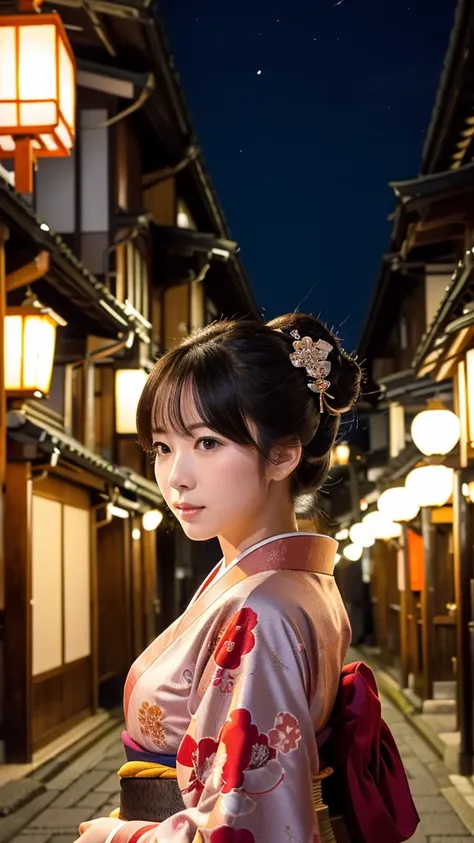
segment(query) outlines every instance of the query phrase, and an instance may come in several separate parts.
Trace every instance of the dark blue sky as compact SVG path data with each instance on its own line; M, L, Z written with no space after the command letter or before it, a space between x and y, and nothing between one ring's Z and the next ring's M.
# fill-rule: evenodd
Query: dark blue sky
M357 343L390 229L387 217L395 204L387 181L416 176L454 15L455 0L341 0L252 0L161 0L160 7L181 80L203 151L233 237L240 243L242 258L259 302L268 318L294 309L315 285L302 308L321 314L332 325L339 325L348 351Z

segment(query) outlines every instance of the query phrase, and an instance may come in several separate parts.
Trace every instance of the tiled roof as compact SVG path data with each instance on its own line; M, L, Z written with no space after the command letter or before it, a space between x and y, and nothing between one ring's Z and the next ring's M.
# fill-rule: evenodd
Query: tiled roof
M0 172L0 216L9 226L13 226L27 236L39 247L49 252L51 256L51 269L45 278L64 295L65 285L69 282L67 293L68 299L81 308L93 311L98 324L106 324L116 334L134 330L146 342L149 334L139 320L127 313L126 306L113 296L104 283L98 280L75 255L59 234L50 229L46 220L40 219L29 205Z

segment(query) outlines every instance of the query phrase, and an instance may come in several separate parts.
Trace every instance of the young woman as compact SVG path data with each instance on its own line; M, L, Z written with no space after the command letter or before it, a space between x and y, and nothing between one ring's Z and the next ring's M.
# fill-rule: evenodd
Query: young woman
M164 781L150 779L157 805L130 821L103 818L81 824L81 843L251 843L320 843L311 792L311 777L319 772L317 735L323 731L332 709L350 637L349 622L332 575L337 544L327 536L298 532L294 506L295 495L319 490L326 478L342 412L351 408L358 396L361 376L358 364L341 349L338 339L311 315L290 314L265 325L252 322L219 322L204 329L161 358L148 379L138 407L138 436L143 447L154 454L156 480L166 502L190 540L203 541L218 536L223 559L211 573L182 616L139 656L127 678L124 697L126 728L124 743L127 755L147 777L147 760L176 769L179 801L167 812L163 812Z

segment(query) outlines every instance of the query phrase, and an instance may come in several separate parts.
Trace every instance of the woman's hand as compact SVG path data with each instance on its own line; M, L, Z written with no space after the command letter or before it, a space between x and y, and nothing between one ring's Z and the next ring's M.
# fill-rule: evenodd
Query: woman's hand
M108 817L102 817L89 821L83 822L79 827L80 836L74 843L105 843L110 833L116 828L122 824L120 820Z

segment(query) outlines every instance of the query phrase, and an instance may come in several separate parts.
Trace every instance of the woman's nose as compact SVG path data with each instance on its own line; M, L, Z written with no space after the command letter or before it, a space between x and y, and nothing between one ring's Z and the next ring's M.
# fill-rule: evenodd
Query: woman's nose
M176 454L172 465L168 479L168 482L171 488L178 490L185 488L193 488L195 484L192 468L191 461L187 455L183 454Z

